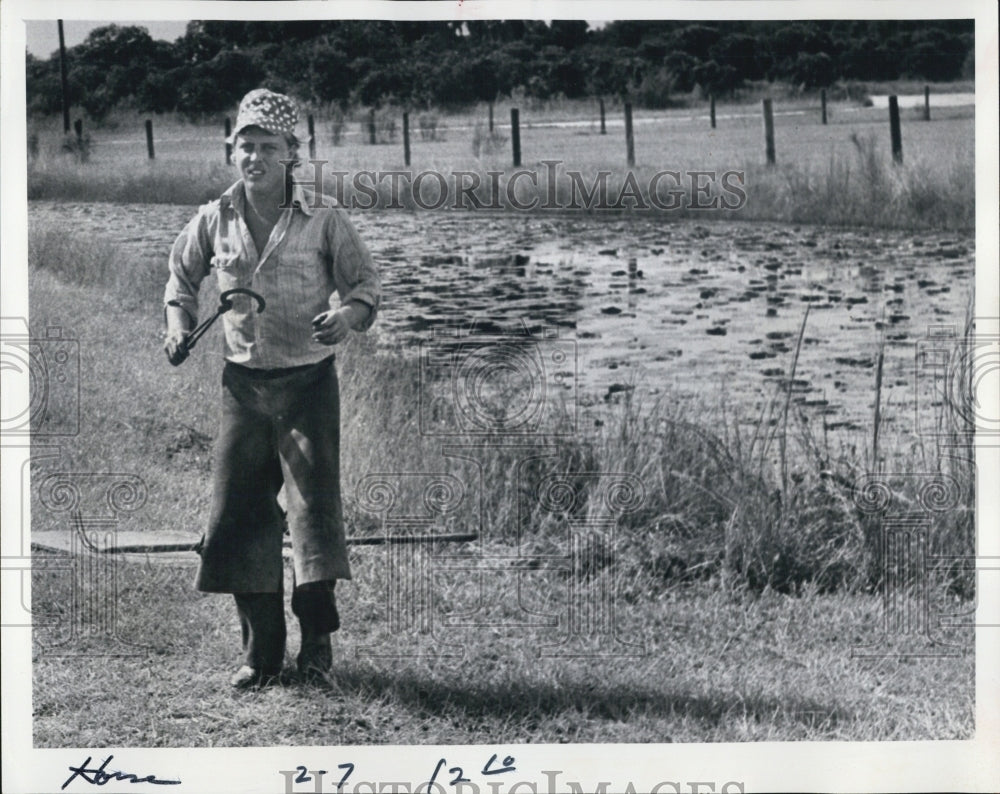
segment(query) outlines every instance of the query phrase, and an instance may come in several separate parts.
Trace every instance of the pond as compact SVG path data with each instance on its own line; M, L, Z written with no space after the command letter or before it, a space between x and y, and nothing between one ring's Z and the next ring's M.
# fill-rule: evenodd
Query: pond
M932 376L916 353L928 335L961 334L974 284L974 237L972 233L842 229L762 223L676 221L639 213L628 216L462 213L380 212L352 212L352 219L371 248L384 276L385 303L379 319L380 338L415 347L439 337L442 329L458 327L482 333L531 334L570 352L558 380L584 406L622 399L626 394L671 394L714 405L722 401L753 416L758 406L787 388L803 318L808 314L791 389L793 405L828 430L863 430L872 424L879 347L885 344L881 410L888 429L901 436L914 433L916 404L925 412L934 396ZM30 218L106 238L142 261L153 257L165 261L173 237L194 212L189 206L32 202Z

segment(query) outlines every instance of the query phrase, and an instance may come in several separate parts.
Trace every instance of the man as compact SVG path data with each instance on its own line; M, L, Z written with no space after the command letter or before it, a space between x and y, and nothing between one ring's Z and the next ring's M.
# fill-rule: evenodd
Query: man
M242 630L244 662L231 681L236 688L254 687L276 680L282 669L286 635L283 598L282 536L287 521L293 548L292 610L300 622L302 640L296 663L303 678L323 678L333 666L330 633L340 626L333 589L337 579L350 579L339 485L339 392L332 348L353 330L364 331L373 324L381 296L380 280L369 253L342 210L332 208L332 200L301 189L286 166L297 156L297 107L288 96L257 88L242 99L232 139L240 179L218 199L202 207L173 244L169 262L170 275L165 292L166 331L165 350L171 365L178 366L188 355L186 340L198 316L198 293L201 280L214 268L220 291L241 287L258 293L267 304L259 315L252 297L234 295L232 309L223 315L225 355L221 425L213 456L214 499L208 528L201 544L197 586L201 591L234 593ZM276 500L283 485L287 516Z

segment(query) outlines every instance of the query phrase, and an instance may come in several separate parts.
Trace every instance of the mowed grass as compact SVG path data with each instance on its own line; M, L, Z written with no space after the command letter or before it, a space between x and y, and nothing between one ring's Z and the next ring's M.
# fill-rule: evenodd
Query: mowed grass
M971 629L948 630L953 656L852 658L852 648L885 648L876 525L853 509L848 486L865 473L865 462L817 446L791 429L780 440L764 421L757 436L738 436L734 418L681 411L670 403L611 405L598 426L568 438L533 440L528 450L487 453L478 480L473 465L444 460L441 439L419 435L418 420L423 390L414 359L375 336L354 339L337 352L342 386L344 494L350 534L379 532L378 518L362 509L357 486L370 474L454 472L469 489L481 482L481 500L457 515L453 529L479 528L481 544L422 546L413 558L391 556L385 548L353 548L354 581L337 587L344 627L336 637L336 666L328 690L297 684L241 695L228 691L227 679L240 662L238 623L230 597L195 593L193 563L162 565L123 560L114 567L116 635L140 649L109 641L73 609L73 579L41 556L33 579L34 610L53 625L34 631L34 740L37 746L210 746L369 743L622 742L967 738L973 732L974 692ZM35 483L52 471L137 473L149 489L143 509L121 517L121 529L202 531L211 495L210 447L218 418L220 359L217 327L180 369L169 368L161 351L160 259L131 262L99 238L36 227L30 232L30 305L33 330L56 324L81 344L81 433L62 445L60 458L34 465ZM631 473L645 485L646 497L618 526L614 564L605 558L574 574L566 571L568 520L610 517L598 494L601 474ZM939 554L971 553L973 474L958 459L924 449L884 452L912 472L946 471L962 482L961 506L936 518L929 543ZM388 584L410 582L421 564L434 570L430 598L431 632L389 630ZM615 630L598 645L573 637L568 619L572 601L599 591L614 593ZM973 589L967 574L944 571L932 577L932 615L971 612ZM580 472L571 515L543 511L534 489L545 476ZM69 528L67 514L48 511L33 494L33 530ZM517 467L524 453L544 452L553 443L552 458ZM787 442L789 477L783 476L776 451ZM100 264L109 258L131 268L123 275ZM289 663L299 639L290 615Z
M522 166L538 176L517 180L517 201L542 205L553 194L559 207L593 205L574 190L568 172L576 172L588 192L603 171L607 173L607 206L643 211L640 202L667 217L723 218L906 228L971 228L974 222L974 115L972 107L935 108L928 123L913 109L902 110L904 163L891 163L887 111L831 101L826 125L821 124L818 106L801 101L775 104L776 165L766 164L760 104L718 104L716 129L710 129L707 106L663 111L636 111L634 119L635 167L627 168L622 108L608 106L607 134L601 136L596 107L573 102L570 110L558 107L521 110ZM63 135L51 121L38 125L40 154L29 166L29 198L200 204L233 182L233 171L225 167L221 125L195 126L171 119L157 120L156 160L147 160L142 118L122 116L113 129L92 128L90 160L83 164L58 150ZM411 165L404 170L401 110L394 135L380 131L380 143L370 146L362 117L347 120L335 145L331 120L318 117L316 152L326 191L367 207L371 200L351 187L357 173L407 170L412 177L427 170L444 174L451 192L444 207L471 206L469 199L458 200L454 172L469 172L464 185L480 179L477 194L486 205L491 202L490 179L498 179L500 203L509 208L506 187L513 174L508 108L500 103L495 110L496 136L488 137L486 110L435 118L433 136L422 137L421 112L411 112ZM721 196L731 203L737 198L720 187L721 174L732 171L743 174L747 201L739 209L707 211L696 207ZM408 178L394 201L388 176L378 183L378 206L416 208ZM428 179L422 189L423 205L437 205L437 181ZM687 172L713 172L716 177L700 177L700 185L711 184L710 193L700 193ZM620 199L632 173L641 199ZM664 170L680 172L679 180L668 177L650 187L654 176ZM679 182L684 195L677 209L668 193ZM550 195L549 168L557 168L556 192ZM308 165L299 170L300 177L313 179L315 171ZM379 177L360 177L367 186ZM499 178L490 178L488 171L503 171ZM671 209L656 209L656 198Z
M226 679L239 663L239 629L230 597L195 594L191 585L194 567L123 564L117 569L119 634L139 647L80 640L72 645L73 655L54 655L36 629L33 701L35 746L275 746L379 744L477 744L641 742L964 739L972 736L974 663L970 652L953 659L852 659L851 645L878 642L879 609L875 598L853 595L791 597L777 594L729 596L713 585L679 586L624 610L620 636L642 646L628 657L539 656L544 646L557 646L565 630L517 632L496 629L440 630L419 637L407 632L395 646L385 642L384 553L367 549L353 554L355 581L337 586L344 627L335 636L335 664L329 688L294 683L245 694L229 691ZM69 592L36 573L33 596L60 603ZM288 663L297 649L297 630L290 630ZM447 587L439 587L441 600L453 595Z

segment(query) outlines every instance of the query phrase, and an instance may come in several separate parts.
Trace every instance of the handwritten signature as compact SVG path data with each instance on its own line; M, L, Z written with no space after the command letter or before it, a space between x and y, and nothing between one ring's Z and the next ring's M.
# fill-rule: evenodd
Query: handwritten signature
M93 758L89 757L78 767L68 766L72 773L62 786L62 791L73 781L79 777L86 783L101 786L113 781L125 781L133 783L148 783L160 785L175 785L180 784L181 780L160 780L151 774L141 778L136 774L119 771L104 771L114 756L110 754L98 768L87 768Z

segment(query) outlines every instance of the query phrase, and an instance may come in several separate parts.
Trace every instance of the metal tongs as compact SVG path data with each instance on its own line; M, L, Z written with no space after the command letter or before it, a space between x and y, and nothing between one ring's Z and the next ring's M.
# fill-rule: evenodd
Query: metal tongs
M233 308L232 296L238 294L245 294L257 301L257 314L261 313L265 307L265 299L259 294L247 288L234 288L220 293L220 304L215 313L197 326L183 341L178 347L186 356L193 349L198 340L214 322L221 315Z

